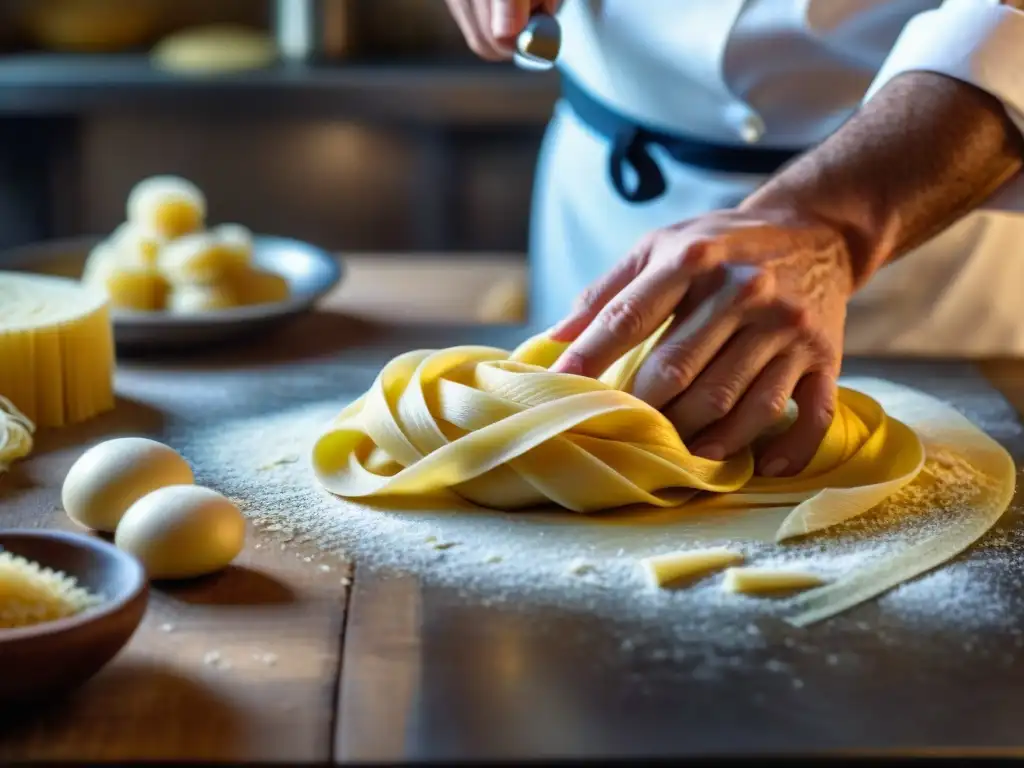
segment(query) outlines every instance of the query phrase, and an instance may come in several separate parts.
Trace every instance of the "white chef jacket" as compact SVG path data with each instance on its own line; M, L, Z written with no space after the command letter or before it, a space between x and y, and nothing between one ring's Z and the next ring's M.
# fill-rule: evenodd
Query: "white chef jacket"
M646 126L717 143L791 149L811 147L836 129L880 86L903 71L928 70L969 82L999 98L1016 125L1024 132L1024 13L990 0L566 0L559 13L564 39L558 67L597 99ZM989 202L916 251L878 272L849 305L847 352L957 356L1024 355L1024 180L1009 181ZM609 142L580 121L568 104L559 102L543 143L536 181L531 232L532 322L543 327L558 321L570 310L575 296L619 261L646 232L714 209L734 206L764 181L762 176L711 171L682 164L651 147L669 186L666 194L649 203L628 203L615 193L608 175Z

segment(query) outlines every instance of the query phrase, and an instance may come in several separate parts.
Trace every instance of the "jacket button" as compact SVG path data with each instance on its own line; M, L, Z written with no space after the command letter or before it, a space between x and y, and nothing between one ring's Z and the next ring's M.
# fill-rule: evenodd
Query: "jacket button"
M749 113L739 122L738 131L740 137L746 144L756 144L762 139L766 131L766 127L762 119L754 113Z

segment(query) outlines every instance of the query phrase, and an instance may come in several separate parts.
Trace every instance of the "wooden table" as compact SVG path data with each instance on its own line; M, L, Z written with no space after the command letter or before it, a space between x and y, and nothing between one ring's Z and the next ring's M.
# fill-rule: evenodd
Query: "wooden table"
M273 761L296 765L351 759L396 759L417 752L404 744L403 714L392 710L397 696L410 696L404 661L420 630L409 623L425 597L406 582L361 582L357 570L355 601L351 601L352 563L328 560L266 534L253 534L238 564L222 574L179 589L155 589L143 626L118 658L80 691L45 711L27 713L0 726L0 761L141 761L146 760ZM85 443L124 432L158 435L165 415L188 407L192 417L218 418L233 408L258 407L303 396L321 362L347 360L369 378L388 357L411 346L457 343L470 330L415 325L415 321L455 323L473 318L465 297L478 297L490 284L522 274L522 261L515 259L416 261L353 256L347 284L325 302L326 311L300 320L259 347L179 362L125 362L118 374L122 401L114 412L79 427L41 436L35 454L0 481L0 527L72 528L60 508L60 483ZM984 373L1019 411L1024 407L1024 362L985 362ZM169 384L191 378L244 389L247 396L184 402ZM262 399L248 372L277 370L272 399ZM521 332L492 330L488 343L511 343ZM381 317L409 323L402 329L380 324ZM461 746L424 754L460 754ZM139 390L151 393L142 401L134 396ZM488 631L501 631L503 618Z

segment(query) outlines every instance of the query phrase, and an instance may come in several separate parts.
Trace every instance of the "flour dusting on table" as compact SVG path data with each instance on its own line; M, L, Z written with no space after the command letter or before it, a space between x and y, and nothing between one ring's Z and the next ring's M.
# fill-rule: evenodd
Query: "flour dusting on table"
M307 459L313 439L343 406L334 402L308 405L262 417L181 429L174 442L196 468L197 480L230 495L256 524L297 542L311 542L323 551L351 556L362 567L393 569L416 575L427 583L455 587L483 601L517 608L542 603L632 624L635 631L623 639L624 648L643 640L634 627L651 626L674 637L674 653L687 653L688 643L713 639L728 661L727 648L764 646L760 620L780 615L782 601L722 593L719 573L683 590L655 590L646 583L637 561L642 557L682 548L669 526L609 526L569 513L544 515L474 511L385 510L336 498L318 488ZM805 568L828 577L841 575L876 558L884 558L941 529L951 515L961 514L977 479L953 454L930 456L925 472L945 478L935 495L925 500L911 487L879 508L846 525L792 544L716 539L711 526L706 544L727 545L745 553L749 564ZM999 527L963 557L880 598L875 609L881 623L964 632L1011 625L1010 595L1021 592L1018 581L1024 561L1024 542L1018 530L1018 513L1011 507Z

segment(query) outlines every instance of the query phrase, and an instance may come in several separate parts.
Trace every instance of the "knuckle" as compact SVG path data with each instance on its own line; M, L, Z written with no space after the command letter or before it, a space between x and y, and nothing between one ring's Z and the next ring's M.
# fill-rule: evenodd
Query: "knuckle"
M643 334L645 327L645 314L635 299L629 298L622 301L614 302L606 307L600 314L601 323L614 338L631 339Z
M740 292L739 298L742 303L753 304L762 302L773 294L774 282L771 275L767 272L763 271L758 271L750 277L748 279Z
M784 323L789 327L797 331L802 334L807 334L814 331L813 319L810 311L806 308L789 305L784 308Z
M596 287L591 286L584 289L577 297L575 301L575 307L577 311L590 310L594 308L598 303L599 299L599 292Z
M687 243L677 251L676 260L676 267L685 268L689 273L702 274L715 268L718 264L717 250L710 247L706 241L700 240Z
M730 383L722 382L717 382L708 385L702 394L701 400L703 408L706 414L716 420L724 417L731 411L738 399L737 388Z
M780 387L768 389L763 395L760 402L760 411L767 418L774 422L783 418L786 412L789 400L789 394Z
M677 350L666 350L665 352L654 357L654 373L659 380L671 386L678 391L684 391L696 377L693 366L684 355Z

